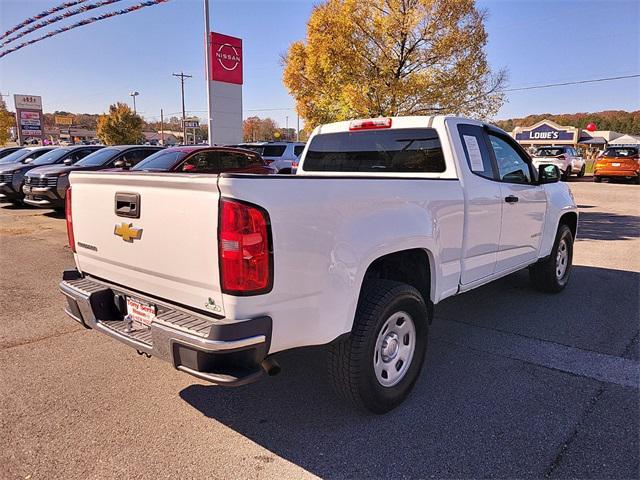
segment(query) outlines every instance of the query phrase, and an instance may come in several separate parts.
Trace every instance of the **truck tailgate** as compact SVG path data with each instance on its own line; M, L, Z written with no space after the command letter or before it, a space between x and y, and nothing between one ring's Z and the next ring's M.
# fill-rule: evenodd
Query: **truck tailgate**
M79 269L83 272L149 295L224 316L219 276L217 235L219 194L216 175L207 175L136 173L76 172L71 175L73 228L76 246L76 258ZM126 216L128 202L136 203L137 215Z

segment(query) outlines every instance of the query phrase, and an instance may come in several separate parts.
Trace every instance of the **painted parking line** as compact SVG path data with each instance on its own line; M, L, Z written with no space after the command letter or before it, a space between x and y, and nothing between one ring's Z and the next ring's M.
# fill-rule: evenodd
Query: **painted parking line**
M441 341L493 354L507 357L580 376L627 387L640 388L640 362L624 358L581 349L547 341L443 319L435 319L430 331L432 340Z

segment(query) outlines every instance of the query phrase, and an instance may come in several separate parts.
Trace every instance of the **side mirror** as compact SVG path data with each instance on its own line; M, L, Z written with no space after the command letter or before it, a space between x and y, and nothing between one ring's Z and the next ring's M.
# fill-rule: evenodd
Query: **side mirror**
M30 164L29 163L33 162L34 159L32 158L28 158L24 160L25 165L26 164Z
M559 168L555 165L551 164L541 164L538 168L538 180L539 184L546 184L558 182L560 179L560 172Z
M125 161L121 159L119 160L118 160L114 163L114 167L117 168L126 168L127 165Z
M63 161L63 164L68 166L73 164L73 160L70 158L68 158Z

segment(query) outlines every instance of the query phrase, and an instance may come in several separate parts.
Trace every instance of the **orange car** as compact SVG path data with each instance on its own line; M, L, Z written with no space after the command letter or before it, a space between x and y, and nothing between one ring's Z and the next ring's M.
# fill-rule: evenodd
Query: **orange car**
M609 147L597 158L594 170L594 182L600 182L604 178L620 178L629 179L640 185L640 157L638 147Z

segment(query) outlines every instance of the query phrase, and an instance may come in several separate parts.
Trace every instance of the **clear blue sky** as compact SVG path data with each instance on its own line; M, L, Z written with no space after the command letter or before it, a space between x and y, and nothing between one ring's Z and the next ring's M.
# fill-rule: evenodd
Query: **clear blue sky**
M173 0L167 3L69 31L18 51L0 59L0 92L42 95L45 111L64 110L75 112L101 113L114 101L130 101L129 90L140 91L137 101L137 111L150 120L158 119L161 106L168 114L180 112L179 83L170 73L182 70L195 76L186 85L186 106L195 115L206 116L203 49L203 16L201 0ZM493 69L508 68L511 88L550 83L640 73L640 2L636 0L563 0L480 0L479 6L488 10L488 56ZM211 29L244 39L244 115L272 116L282 127L288 114L290 126L295 126L295 111L269 109L293 108L293 101L282 84L280 58L292 41L304 38L306 23L314 1L285 1L211 0ZM538 113L567 113L613 109L634 110L640 108L640 78L612 82L509 93L508 100L498 114L499 119ZM27 17L63 2L39 0L0 0L0 31L4 31ZM92 11L91 15L132 5L140 0L126 0ZM79 15L59 24L65 25L83 17Z

